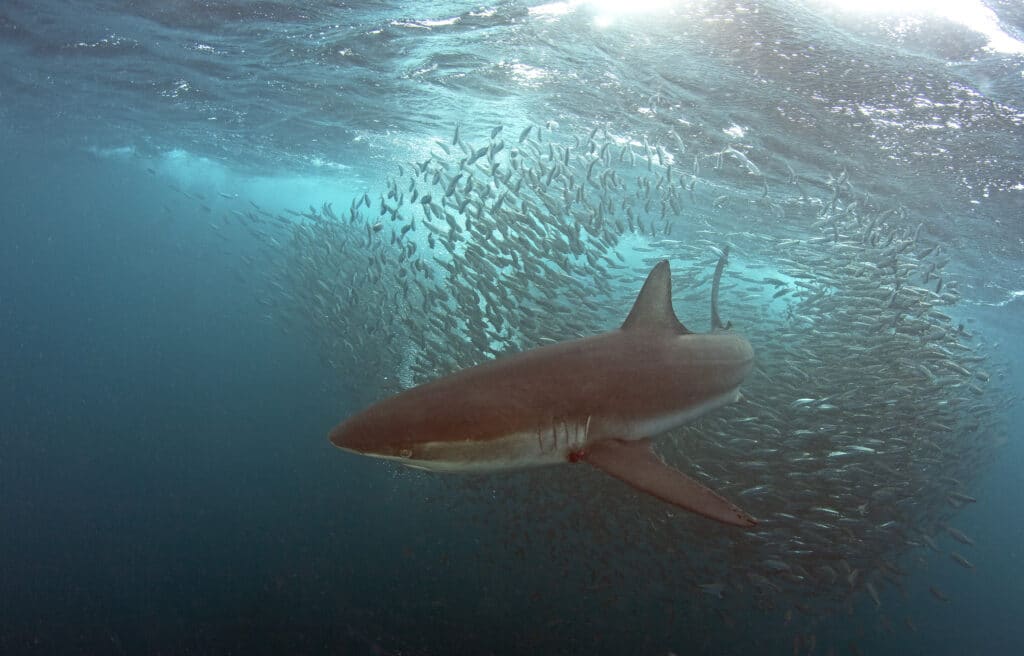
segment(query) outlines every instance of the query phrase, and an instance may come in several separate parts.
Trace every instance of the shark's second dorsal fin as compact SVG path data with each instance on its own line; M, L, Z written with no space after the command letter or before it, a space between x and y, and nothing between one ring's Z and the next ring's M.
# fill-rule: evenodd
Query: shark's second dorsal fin
M671 290L671 275L668 260L662 260L652 269L637 298L631 311L622 326L622 330L639 330L670 331L677 334L687 334L691 332L677 318L672 307Z

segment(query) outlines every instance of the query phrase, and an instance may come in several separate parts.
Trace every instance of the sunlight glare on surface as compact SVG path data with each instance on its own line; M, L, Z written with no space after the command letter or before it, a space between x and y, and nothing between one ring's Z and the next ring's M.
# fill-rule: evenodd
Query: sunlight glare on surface
M539 15L554 16L564 15L582 8L589 8L594 13L594 24L599 28L604 28L610 26L619 18L626 15L647 14L669 11L677 7L691 4L686 0L567 0L563 2L553 2L536 6L530 9L530 13Z
M825 5L850 13L875 13L900 16L929 15L945 19L961 25L986 37L988 41L987 49L997 52L1011 54L1024 54L1024 42L1014 38L1003 29L995 12L983 4L982 0L813 0L814 4Z
M595 14L594 23L597 28L606 28L613 24L618 17L629 14L664 12L683 3L678 0L589 0L586 4L593 8Z

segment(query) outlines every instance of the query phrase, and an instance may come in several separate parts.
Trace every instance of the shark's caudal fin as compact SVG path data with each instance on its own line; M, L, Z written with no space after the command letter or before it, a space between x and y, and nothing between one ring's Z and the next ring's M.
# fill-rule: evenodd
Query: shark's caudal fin
M650 439L634 441L611 439L594 443L588 447L584 459L593 466L637 489L684 509L727 524L747 528L755 526L757 522L752 516L700 483L667 465L650 449Z
M731 322L728 324L723 324L718 313L718 299L721 279L724 268L728 260L729 246L724 245L714 273L713 280L711 302L711 324L712 332L728 330L731 326Z
M670 331L676 334L687 334L691 332L677 318L672 307L671 290L671 275L668 260L662 260L651 271L622 327L623 330L641 330Z

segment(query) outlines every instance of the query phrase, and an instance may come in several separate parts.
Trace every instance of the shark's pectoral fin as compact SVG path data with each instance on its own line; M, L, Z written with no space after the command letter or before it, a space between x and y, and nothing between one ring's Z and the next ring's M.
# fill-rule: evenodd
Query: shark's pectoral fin
M638 489L684 509L727 524L743 527L753 527L757 522L753 517L702 484L665 464L651 449L650 440L628 441L616 439L608 439L588 445L582 459L608 474Z

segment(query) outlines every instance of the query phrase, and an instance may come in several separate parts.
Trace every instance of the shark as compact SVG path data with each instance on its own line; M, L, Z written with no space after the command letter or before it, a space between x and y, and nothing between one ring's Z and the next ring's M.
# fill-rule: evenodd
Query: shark
M621 327L602 334L546 345L497 358L415 386L374 404L339 423L328 436L337 447L366 456L391 460L410 467L440 472L483 472L568 463L585 463L638 490L680 508L731 526L750 528L758 523L751 515L700 482L666 463L652 448L653 438L740 398L740 387L754 365L754 351L749 341L720 322L716 297L727 250L718 261L712 292L712 331L693 333L680 322L673 309L669 261L663 259L653 267Z

